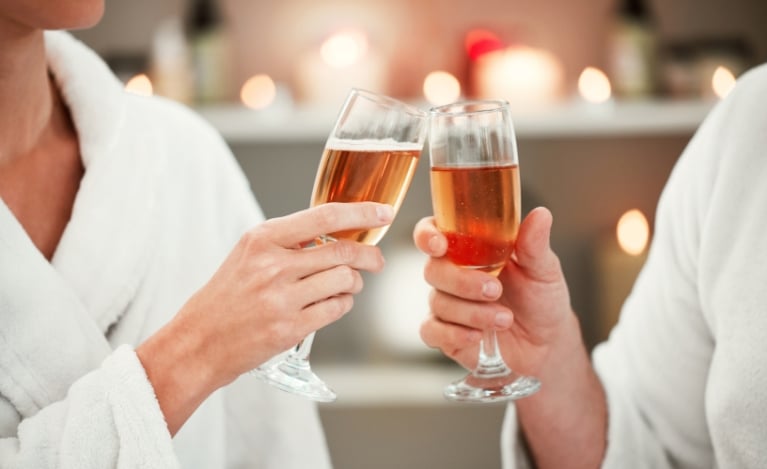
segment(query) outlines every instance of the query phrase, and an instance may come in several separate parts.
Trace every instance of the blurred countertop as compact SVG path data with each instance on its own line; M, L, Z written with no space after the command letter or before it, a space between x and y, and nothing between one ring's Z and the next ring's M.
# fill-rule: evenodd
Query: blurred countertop
M315 373L329 385L338 395L337 401L328 405L336 407L409 406L456 405L447 401L442 394L443 388L448 384L463 377L467 372L458 365L422 363L416 361L412 363L395 363L379 364L373 363L345 364L319 364L312 366Z
M642 101L611 101L599 104L574 101L545 108L535 112L520 112L513 115L517 138L549 139L563 137L600 138L598 137L692 134L716 102L700 100L646 100ZM330 133L338 110L326 107L277 105L261 110L253 110L238 104L225 104L196 107L199 114L216 128L229 144L323 142ZM422 103L413 103L423 108L429 107Z

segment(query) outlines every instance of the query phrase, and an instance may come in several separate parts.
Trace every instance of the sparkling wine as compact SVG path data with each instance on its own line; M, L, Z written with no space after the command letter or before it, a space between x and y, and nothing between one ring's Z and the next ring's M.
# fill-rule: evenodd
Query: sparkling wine
M415 171L422 147L409 144L396 143L392 140L376 141L354 141L332 140L327 143L316 178L311 202L312 206L330 202L350 202L373 201L392 205L396 213L402 203ZM335 239L347 239L373 245L379 242L389 227L387 226L368 230L349 230L328 234Z
M518 165L507 166L435 167L431 168L431 181L433 208L438 229L448 238L447 258L457 265L479 269L496 274L502 269L512 252L520 223L520 185Z

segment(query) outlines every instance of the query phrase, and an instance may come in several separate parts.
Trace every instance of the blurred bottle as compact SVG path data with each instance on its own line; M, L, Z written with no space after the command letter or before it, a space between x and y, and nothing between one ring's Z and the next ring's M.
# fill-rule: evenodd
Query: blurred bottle
M622 0L608 44L608 56L610 76L614 90L619 97L630 98L643 98L653 95L656 89L656 64L657 60L655 28L648 12L642 0Z
M202 104L224 101L229 97L230 71L231 63L229 59L230 48L215 0L192 0L188 21L188 34L193 66L195 101Z
M150 68L149 72L155 93L186 104L191 103L194 93L191 60L181 20L177 18L171 18L161 23L154 35L150 55Z

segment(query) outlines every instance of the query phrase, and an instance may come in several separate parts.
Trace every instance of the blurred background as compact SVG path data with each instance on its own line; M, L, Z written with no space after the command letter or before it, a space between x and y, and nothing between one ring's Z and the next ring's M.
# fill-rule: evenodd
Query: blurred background
M323 144L350 86L386 93L425 108L465 97L504 98L510 100L519 144L524 211L543 204L555 214L552 241L570 284L573 307L583 322L584 340L590 348L606 337L643 261L652 234L655 206L671 168L705 115L747 69L767 60L767 3L762 0L542 0L323 0L134 0L108 3L105 17L96 28L74 33L104 57L132 93L163 95L192 107L221 131L242 166L267 217L279 216L307 207ZM428 180L428 155L423 155L403 208L381 246L388 261L384 273L369 276L351 314L317 334L311 359L318 373L339 393L339 401L319 407L337 469L390 467L497 468L500 464L499 438L504 406L460 406L442 400L440 388L463 372L420 342L417 328L427 313L428 289L422 279L423 258L414 250L410 236L416 220L431 214Z

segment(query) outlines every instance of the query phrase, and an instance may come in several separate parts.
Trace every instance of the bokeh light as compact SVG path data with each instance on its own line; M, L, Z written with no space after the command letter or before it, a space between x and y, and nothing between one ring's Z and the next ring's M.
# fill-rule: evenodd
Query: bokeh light
M733 73L727 68L723 66L718 66L714 72L712 77L711 84L713 90L717 97L721 99L728 95L729 93L735 85L736 79Z
M594 67L586 67L581 74L578 81L578 86L579 92L583 99L589 102L596 103L603 103L610 99L611 95L611 86L608 78L604 72Z
M423 85L423 90L424 96L431 104L436 105L446 104L455 101L460 97L461 91L461 87L457 78L448 72L444 71L433 71L426 76Z
M324 41L320 48L320 54L324 62L333 67L338 68L344 68L359 62L366 54L368 46L368 42L366 34L359 30L344 30L334 34Z
M633 209L624 213L620 218L617 224L616 231L617 239L620 246L623 251L633 256L637 256L643 252L647 246L649 239L649 225L647 220L643 213L637 209Z
M139 74L129 79L125 85L125 90L130 93L142 96L152 96L153 92L153 87L151 82L149 78L146 74Z
M249 78L242 86L240 94L241 99L244 105L252 109L263 109L271 105L274 101L276 97L276 85L270 76L265 74L258 74Z

